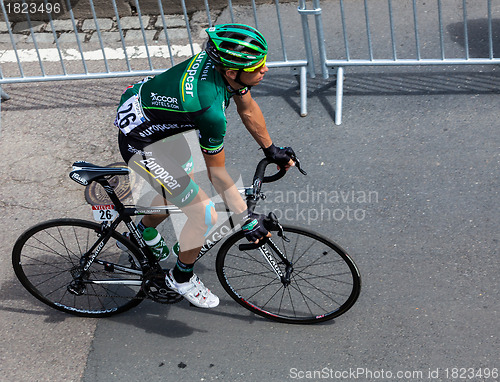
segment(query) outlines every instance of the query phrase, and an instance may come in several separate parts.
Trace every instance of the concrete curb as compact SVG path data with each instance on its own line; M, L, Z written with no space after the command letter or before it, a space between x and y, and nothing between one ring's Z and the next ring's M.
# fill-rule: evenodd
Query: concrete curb
M161 14L151 16L144 16L140 19L134 16L122 16L119 21L115 18L98 18L97 22L103 42L121 42L119 31L122 30L126 42L144 42L141 26L141 21L148 42L159 41L166 41ZM17 22L10 22L11 34L15 44L33 44L33 39L39 44L55 44L55 38L61 43L69 42L74 43L76 39L72 20L55 20L51 22L31 21L31 28L27 21ZM188 32L184 15L178 15L165 15L165 26L169 39L176 40L187 40ZM99 42L96 23L93 18L76 20L76 29L81 42ZM205 38L204 30L208 25L205 11L198 11L193 13L188 21L194 39ZM12 43L7 22L0 22L0 43ZM218 17L215 13L212 17Z

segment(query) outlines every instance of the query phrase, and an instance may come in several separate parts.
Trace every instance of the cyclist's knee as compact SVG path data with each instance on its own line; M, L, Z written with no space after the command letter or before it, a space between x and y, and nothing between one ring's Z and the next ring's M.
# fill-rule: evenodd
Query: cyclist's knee
M190 227L206 236L216 223L218 218L214 204L201 189L200 192L195 199L189 205L182 208L183 211L187 216L190 222Z
M206 237L212 228L213 228L217 221L217 214L215 210L215 204L210 200L205 200L202 202L197 204L192 210L190 215L193 226L193 227L197 227L198 232L202 233Z

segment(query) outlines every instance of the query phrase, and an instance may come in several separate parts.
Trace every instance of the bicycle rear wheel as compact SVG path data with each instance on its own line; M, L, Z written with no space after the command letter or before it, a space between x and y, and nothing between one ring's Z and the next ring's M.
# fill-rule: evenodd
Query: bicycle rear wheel
M101 226L93 222L74 219L56 219L39 224L31 228L21 235L14 246L12 260L15 273L22 284L32 295L44 303L56 309L75 315L91 317L103 317L123 312L137 305L142 301L143 293L141 289L142 271L138 260L139 250L126 238L114 231L94 262L87 271L83 271L83 281L76 289L71 287L82 268L80 261L83 255L89 251L101 235ZM125 250L117 248L116 241L120 242Z
M361 285L360 274L354 262L342 248L332 241L311 231L289 226L283 226L285 236L289 242L276 234L270 239L293 265L290 277L290 284L286 285L276 273L271 265L274 261L284 274L286 266L269 244L265 244L273 260L266 259L258 249L240 250L239 245L248 243L242 232L235 233L223 244L218 253L216 263L217 275L226 292L242 306L259 315L277 321L287 323L316 323L332 319L343 314L353 306L359 296Z

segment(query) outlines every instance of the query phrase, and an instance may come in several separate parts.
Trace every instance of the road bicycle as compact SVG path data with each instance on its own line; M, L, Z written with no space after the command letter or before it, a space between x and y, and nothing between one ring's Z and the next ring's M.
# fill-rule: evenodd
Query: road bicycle
M163 213L181 213L176 206L149 207L129 206L123 204L110 184L113 177L129 175L129 167L103 167L82 161L74 162L70 178L85 187L95 181L102 186L113 204L92 206L97 222L75 219L54 219L35 225L20 236L14 246L12 260L16 276L27 290L40 301L63 312L85 317L104 317L127 311L147 299L160 303L176 303L184 298L165 286L165 271L144 241L133 220L134 216ZM210 233L198 256L197 262L224 237L216 258L216 274L225 291L240 305L258 315L284 323L318 323L340 316L354 305L360 293L361 281L358 269L351 257L335 242L308 229L280 224L274 213L270 213L264 225L273 235L255 244L249 243L241 230L234 232L236 224L229 218L230 224L221 224ZM265 176L266 167L273 162L264 157L258 164L251 187L239 189L246 199L249 211L254 211L259 200L265 199L265 195L261 190L262 185L280 179L287 172L282 170L270 176ZM117 230L122 221L137 244ZM229 211L223 203L216 203L216 211ZM296 167L305 174L295 156Z

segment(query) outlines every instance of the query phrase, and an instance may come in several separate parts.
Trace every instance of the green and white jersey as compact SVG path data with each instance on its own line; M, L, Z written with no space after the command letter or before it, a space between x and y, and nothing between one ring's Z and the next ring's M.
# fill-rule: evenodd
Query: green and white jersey
M214 154L222 151L226 127L225 109L228 107L232 94L227 90L227 86L222 76L215 68L213 63L204 50L203 51L193 57L173 67L161 74L144 80L127 88L123 95L117 113L115 124L127 136L135 140L148 144L193 128L199 131L200 146L205 153Z

